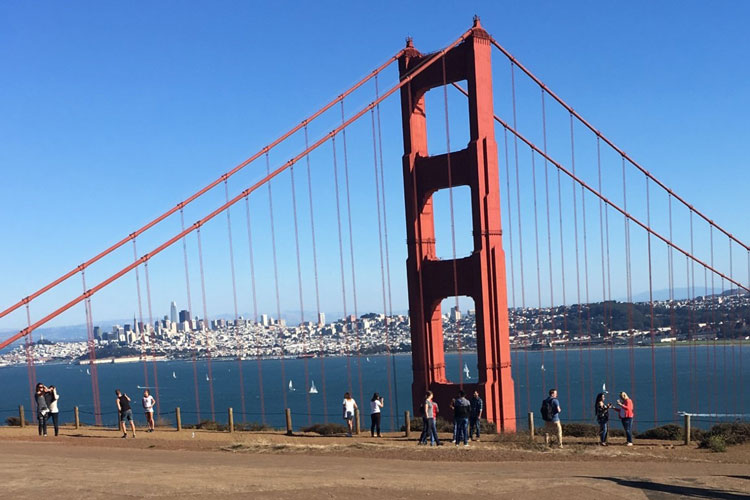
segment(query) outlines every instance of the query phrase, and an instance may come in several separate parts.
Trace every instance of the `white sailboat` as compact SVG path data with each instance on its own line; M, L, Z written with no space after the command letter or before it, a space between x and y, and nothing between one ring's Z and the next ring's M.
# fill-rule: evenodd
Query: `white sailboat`
M606 383L603 382L602 387L602 392L606 394L609 392L606 389Z
M545 364L541 364L541 371L546 371L544 365Z
M463 368L463 372L464 372L466 378L471 378L469 369L466 363L465 363Z
M314 380L311 381L311 386L309 390L309 393L312 394L317 394L318 392L318 390L315 385Z
M172 374L172 378L174 379L178 378L176 376L176 374L173 370Z
M289 383L288 387L290 392L291 392L295 391L295 387L294 389L292 380L290 380Z
M86 370L87 375L90 375L90 371L88 367Z
M207 374L205 375L206 381L210 381L209 375Z

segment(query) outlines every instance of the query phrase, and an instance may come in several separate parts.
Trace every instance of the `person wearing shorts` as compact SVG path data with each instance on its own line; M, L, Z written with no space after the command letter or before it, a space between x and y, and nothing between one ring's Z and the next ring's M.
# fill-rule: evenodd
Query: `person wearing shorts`
M154 398L150 394L150 390L145 390L143 394L142 403L144 410L148 426L147 432L154 432L154 428L155 424L153 414L154 416L154 407L156 403Z
M122 438L127 438L126 425L126 421L130 422L132 433L132 437L136 438L136 432L131 405L130 404L131 399L118 389L115 392L117 397L116 402L120 418L120 429L123 433Z
M347 436L352 438L353 428L353 420L357 406L356 402L351 396L349 392L346 392L344 396L343 405L343 418L346 420L348 428Z

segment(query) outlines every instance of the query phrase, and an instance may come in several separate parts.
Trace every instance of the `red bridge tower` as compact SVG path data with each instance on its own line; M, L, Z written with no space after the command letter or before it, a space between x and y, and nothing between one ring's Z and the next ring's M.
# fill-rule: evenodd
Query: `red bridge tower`
M511 371L505 265L502 239L497 147L495 142L490 38L476 19L470 34L462 43L450 49L443 56L445 62L438 60L401 89L404 150L403 165L408 249L407 268L411 328L413 373L412 396L415 411L421 404L427 389L432 390L438 403L445 413L460 387L446 379L441 310L441 300L457 294L472 297L475 303L479 383L462 385L467 394L478 390L485 403L485 416L503 432L515 432L514 386ZM430 89L462 80L468 82L470 139L466 149L433 156L428 155L424 95ZM470 256L454 260L439 260L436 256L432 195L438 190L463 185L471 188L474 248ZM406 50L399 60L400 75L402 79L430 57L419 53L408 41Z

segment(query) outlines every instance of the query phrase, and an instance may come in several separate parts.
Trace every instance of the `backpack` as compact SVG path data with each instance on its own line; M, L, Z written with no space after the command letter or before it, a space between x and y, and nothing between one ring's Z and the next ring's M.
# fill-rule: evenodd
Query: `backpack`
M555 414L556 414L555 409L552 404L552 398L547 398L543 400L540 410L541 415L543 420L547 422L552 421Z

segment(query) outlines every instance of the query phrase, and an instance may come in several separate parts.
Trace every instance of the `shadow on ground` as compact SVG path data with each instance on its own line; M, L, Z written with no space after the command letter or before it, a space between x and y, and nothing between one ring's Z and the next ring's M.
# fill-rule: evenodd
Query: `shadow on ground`
M612 477L597 477L587 476L588 479L610 481L622 486L637 489L642 491L650 498L656 499L661 498L667 498L671 495L677 496L683 498L699 498L733 500L738 499L748 499L747 493L736 493L717 489L667 484L636 479L628 479ZM748 476L727 476L745 479Z

